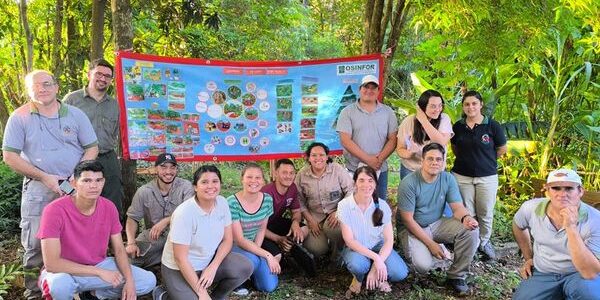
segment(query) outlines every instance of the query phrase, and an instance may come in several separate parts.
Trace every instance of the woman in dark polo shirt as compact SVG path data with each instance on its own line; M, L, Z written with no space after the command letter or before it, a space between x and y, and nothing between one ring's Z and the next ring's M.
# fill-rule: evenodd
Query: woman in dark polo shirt
M495 259L495 252L490 240L492 229L493 213L498 185L497 164L497 158L506 153L506 137L498 122L482 114L483 102L482 96L477 91L469 91L464 94L462 101L463 107L463 118L457 121L453 126L454 135L451 140L452 149L456 157L452 171L457 181L465 206L472 215L478 219L480 231L480 243L479 250L483 255L485 259Z

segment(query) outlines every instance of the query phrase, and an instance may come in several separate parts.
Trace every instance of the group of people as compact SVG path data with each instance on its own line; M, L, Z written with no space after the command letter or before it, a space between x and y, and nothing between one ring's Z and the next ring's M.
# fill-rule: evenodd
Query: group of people
M70 299L77 293L81 299L132 298L152 292L155 299L224 299L235 290L242 295L248 280L258 291L269 292L276 290L283 256L291 257L308 276L316 276L318 256L333 263L340 261L353 276L345 296L357 295L363 288L391 292L391 283L405 279L410 269L423 274L445 261L451 262L447 282L458 294L468 293L466 275L478 249L486 260L496 258L490 239L498 179L496 159L506 152L506 138L498 123L482 113L483 100L480 94L471 90L463 95L463 117L453 125L445 113L442 94L428 89L418 100L415 115L407 116L399 126L393 109L377 101L380 93L378 77L367 75L361 80L359 100L343 109L336 126L344 151L345 167L332 161L327 144L314 142L305 149L306 165L297 172L291 159L278 159L272 171L273 183L266 184L262 167L248 162L240 174L242 190L226 198L221 195L221 172L213 165L203 165L194 172L192 183L178 176L178 162L172 154L164 153L155 158L156 177L138 189L123 219L121 178L115 149L119 135L117 102L106 93L112 81L114 68L101 58L90 63L87 86L57 101L58 83L48 71L35 70L24 78L30 101L12 113L4 130L3 161L24 176L21 212L23 263L25 270L40 268L39 277L27 271L25 298ZM580 177L572 170L559 169L550 173L547 180L547 198L526 201L514 217L513 230L525 260L520 272L524 279L513 296L517 299L576 298L597 299L600 285L600 213L580 200L583 193ZM395 250L391 208L387 201L388 157L396 150L401 160L395 228L404 259ZM448 141L456 157L452 172L445 171ZM160 268L163 285L157 286L152 268ZM126 241L121 238L124 220ZM453 244L452 254L445 245ZM106 256L110 244L112 257Z

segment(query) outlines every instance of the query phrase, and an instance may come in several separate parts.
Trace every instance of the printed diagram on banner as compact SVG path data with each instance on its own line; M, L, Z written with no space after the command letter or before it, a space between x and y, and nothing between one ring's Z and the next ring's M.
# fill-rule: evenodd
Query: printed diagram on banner
M238 62L234 65L215 62L207 63L197 60L171 62L168 58L130 53L120 53L117 65L121 80L117 82L118 94L121 107L126 113L122 114L121 127L126 126L126 137L123 141L124 151L132 159L147 159L168 151L180 158L191 160L239 160L251 154L260 160L287 154L291 157L299 157L310 143L317 141L326 143L333 150L341 149L335 127L339 113L345 107L357 101L358 87L361 78L366 74L379 75L380 58L374 57L349 58L329 61L309 61L302 64L271 62L263 64Z

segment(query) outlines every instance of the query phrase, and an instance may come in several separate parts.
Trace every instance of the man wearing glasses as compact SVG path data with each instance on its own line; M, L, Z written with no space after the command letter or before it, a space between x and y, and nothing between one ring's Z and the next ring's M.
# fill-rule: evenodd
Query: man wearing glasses
M113 66L107 61L103 59L96 59L91 62L87 75L89 81L87 86L79 90L69 93L64 98L62 102L75 106L84 111L90 120L98 139L99 145L99 152L97 160L102 164L104 169L105 183L102 193L102 196L112 201L117 208L121 217L123 217L123 211L122 202L123 194L120 167L115 150L119 137L119 109L117 101L107 93L112 82L114 71Z
M422 168L415 171L402 180L398 192L398 204L397 219L399 239L407 259L412 262L415 270L420 273L425 273L434 268L439 261L453 260L447 272L447 284L453 288L458 294L463 295L467 294L469 289L465 279L469 268L479 244L479 234L478 223L475 218L471 216L463 205L457 182L452 174L444 170L445 164L445 148L436 142L423 146L422 154L423 160ZM442 213L447 202L452 210L452 217L444 217ZM453 257L442 243L454 243L454 253Z
M195 196L195 192L191 183L187 180L177 177L178 167L176 159L172 154L164 153L158 156L155 162L155 166L157 174L156 179L149 182L138 189L133 197L131 205L127 211L126 232L127 241L126 248L127 253L132 257L132 264L144 268L148 268L160 264L162 253L168 232L168 227L170 223L170 217L177 206L186 200ZM143 218L145 229L136 237L138 224Z
M513 218L513 233L525 260L519 271L523 279L512 299L600 299L600 276L600 212L580 200L584 192L581 179L575 171L567 169L559 169L549 173L545 187L547 198L539 198L524 202Z
M97 139L89 120L83 112L75 107L63 104L57 100L58 85L53 75L47 71L35 70L25 76L25 83L30 101L14 111L8 119L4 133L2 150L4 162L15 171L25 176L22 190L21 209L21 242L25 250L23 256L23 266L26 271L24 298L29 299L39 299L41 294L37 284L37 277L30 274L42 266L42 258L40 242L36 237L40 223L40 218L43 208L53 200L71 191L66 181L70 178L77 163L82 160L94 159L98 155Z

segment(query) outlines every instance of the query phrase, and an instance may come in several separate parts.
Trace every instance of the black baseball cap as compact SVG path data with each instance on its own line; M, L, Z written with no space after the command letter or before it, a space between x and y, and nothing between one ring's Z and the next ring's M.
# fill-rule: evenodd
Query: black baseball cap
M176 162L175 156L169 153L161 153L157 158L155 162L155 166L163 165L165 163L172 163L173 165L177 165L177 160Z

